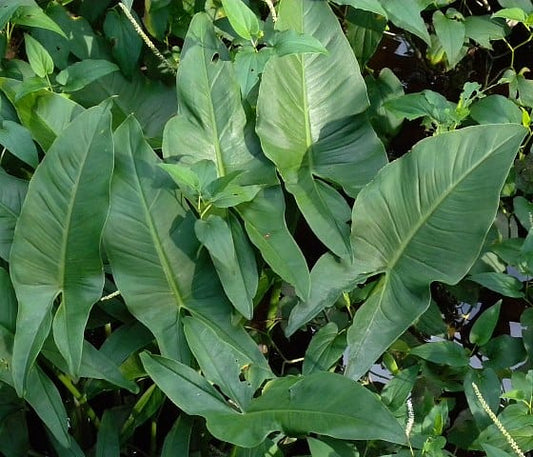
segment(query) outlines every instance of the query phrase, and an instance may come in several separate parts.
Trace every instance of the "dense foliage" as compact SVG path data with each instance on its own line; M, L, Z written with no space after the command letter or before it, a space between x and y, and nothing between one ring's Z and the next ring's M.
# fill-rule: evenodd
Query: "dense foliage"
M530 151L533 86L526 66L533 52L533 4L530 0L466 1L438 0L281 0L274 5L270 0L148 0L144 2L101 0L0 0L0 117L0 454L10 457L47 455L112 457L126 455L267 457L290 456L374 456L523 455L533 449L533 314L529 286L533 272L533 166Z

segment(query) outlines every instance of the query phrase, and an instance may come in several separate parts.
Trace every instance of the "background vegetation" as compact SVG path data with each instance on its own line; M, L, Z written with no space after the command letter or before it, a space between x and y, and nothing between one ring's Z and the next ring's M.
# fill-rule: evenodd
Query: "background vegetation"
M533 269L531 125L533 82L529 77L532 52L533 5L530 0L467 1L311 0L225 0L65 1L0 0L0 145L0 454L7 456L196 456L268 457L524 455L533 449L533 315L529 285Z

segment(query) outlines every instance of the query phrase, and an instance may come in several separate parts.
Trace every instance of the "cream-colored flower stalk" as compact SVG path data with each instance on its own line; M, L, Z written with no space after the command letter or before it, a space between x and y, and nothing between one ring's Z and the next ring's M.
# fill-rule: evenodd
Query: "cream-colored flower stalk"
M123 11L127 18L134 28L137 34L141 37L144 42L152 52L164 65L170 69L175 73L176 71L175 69L157 48L143 30L126 6L121 2L119 2L118 5Z
M473 390L481 405L483 409L503 435L511 447L514 452L520 457L525 457L525 455L511 435L509 433L501 422L490 408L481 393L478 387L475 383L472 383Z
M411 434L414 425L414 421L415 419L413 406L411 398L409 398L406 402L408 416L405 430L406 436L409 438Z

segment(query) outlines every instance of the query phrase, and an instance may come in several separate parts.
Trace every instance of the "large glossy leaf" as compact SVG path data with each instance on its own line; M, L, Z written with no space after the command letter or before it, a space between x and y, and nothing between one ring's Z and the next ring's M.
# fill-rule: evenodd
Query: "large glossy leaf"
M56 140L31 180L16 228L10 258L11 274L19 303L13 361L13 376L18 393L22 392L26 374L33 363L50 329L53 305L57 298L59 304L53 321L54 339L72 374L78 373L81 359L84 329L92 306L101 296L104 280L103 268L100 256L100 239L108 208L109 185L113 163L113 147L111 139L111 115L106 107L95 107L83 113L70 124Z
M352 327L348 330L347 376L357 378L366 372L383 351L427 309L430 300L429 285L434 280L454 285L465 275L479 254L484 238L496 214L500 190L524 136L524 128L514 125L471 127L430 138L418 143L409 154L384 168L372 182L359 195L353 209L352 240L355 271L362 273L385 273L378 286L368 300L356 313Z
M244 133L246 118L241 102L240 88L234 74L232 63L228 59L227 50L215 34L213 25L206 13L199 13L193 18L187 35L177 76L178 116L172 119L165 128L164 157L178 157L183 163L194 163L203 159L211 160L216 164L218 177L222 177L232 172L244 170L249 162L256 162L254 155L247 146ZM273 178L271 169L269 183L274 183Z
M158 342L162 353L170 357L187 362L190 356L183 334L180 310L186 309L192 314L209 322L225 342L246 353L249 359L265 367L266 362L253 341L242 328L231 324L231 306L225 297L213 267L210 263L206 251L202 250L194 232L195 217L183 208L172 180L158 165L160 161L144 139L140 125L131 117L115 131L114 139L117 152L116 165L112 183L111 206L104 239L115 281L131 313L153 332Z
M339 256L347 256L350 251L347 220L348 206L344 199L327 181L331 181L343 187L347 193L353 196L368 182L386 161L383 148L363 113L368 106L366 90L356 59L336 18L325 1L287 0L281 2L277 27L281 30L290 29L313 36L327 48L328 54L306 54L272 57L266 65L261 82L257 107L257 130L265 153L277 166L289 192L293 194L300 209L312 229L326 246Z
M111 189L111 206L104 237L105 248L109 258L115 281L131 313L154 333L163 354L179 359L187 359L187 352L183 346L184 342L180 324L180 308L188 297L193 297L191 280L194 275L195 265L194 260L198 246L192 230L194 221L181 205L170 178L157 165L160 161L144 139L141 127L134 117L129 117L116 131L113 139L116 151L116 160Z
M309 288L309 274L304 257L287 229L284 219L284 206L274 168L262 155L257 139L247 125L246 115L241 103L241 93L232 64L228 59L226 48L216 36L212 23L206 14L197 14L191 23L183 51L179 70L177 75L178 115L169 121L165 128L163 150L165 157L179 159L180 163L188 164L207 159L216 164L217 176L221 178L232 172L240 172L239 181L243 184L259 184L269 187L259 193L253 201L238 206L238 210L245 221L248 234L267 262L281 277L296 287L298 295L306 298ZM270 212L263 212L268 205ZM262 242L265 235L269 242ZM244 277L238 281L246 282ZM277 203L272 205L273 198Z
M0 257L8 262L15 227L27 190L28 184L26 181L13 177L0 168Z
M265 387L261 396L252 399L246 413L239 413L231 408L208 382L193 370L176 362L164 358L143 353L141 359L148 373L173 402L189 414L206 417L208 430L217 438L245 447L258 446L272 431L280 431L289 436L299 436L310 433L324 434L337 438L352 440L362 440L379 439L399 443L405 443L405 434L403 428L376 396L356 382L334 373L323 372L303 377L278 378Z

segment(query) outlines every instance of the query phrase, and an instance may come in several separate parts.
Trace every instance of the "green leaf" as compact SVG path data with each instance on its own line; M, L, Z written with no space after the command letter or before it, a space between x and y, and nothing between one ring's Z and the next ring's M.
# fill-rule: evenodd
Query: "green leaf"
M522 283L517 279L505 273L491 272L485 272L483 273L479 273L469 276L468 279L502 295L510 297L520 298L524 296L522 289Z
M383 68L376 79L371 74L365 78L371 103L369 118L374 128L382 141L388 143L398 132L403 122L402 118L389 110L384 104L388 101L400 97L404 95L404 90L401 82L393 72L387 68Z
M51 2L47 4L46 12L47 16L60 26L66 36L60 36L47 30L41 29L32 29L32 36L38 40L48 51L52 57L57 68L64 69L73 62L71 54L80 60L91 59L100 59L111 60L112 56L105 40L100 34L95 33L85 15L81 11L85 9L84 5L80 5L80 13L75 15L64 6L56 2ZM90 4L92 5L91 12L99 8L95 3L101 0L95 0Z
M5 27L8 21L10 21L12 17L20 6L37 6L34 0L0 0L0 29L4 30Z
M325 434L335 438L354 440L378 439L405 444L405 434L402 426L372 393L357 383L337 374L322 372L300 378L290 377L276 379L265 388L262 395L253 399L245 413L239 413L229 407L213 387L202 377L192 369L174 361L143 353L141 359L147 372L174 403L189 414L201 415L207 419L207 428L217 438L244 447L258 446L270 432L282 430L287 436L298 436L309 433ZM368 416L367 411L372 411L372 415Z
M492 50L491 40L499 40L505 38L505 26L494 21L492 21L489 15L484 16L480 15L473 15L465 18L464 22L465 30L465 35L479 44L486 49Z
M261 31L258 19L254 12L241 0L222 0L222 4L225 12L231 25L238 35L247 40L254 40L259 36Z
M513 207L515 216L517 217L520 223L525 229L529 231L533 226L533 202L528 201L527 199L521 196L518 196L513 199Z
M119 369L118 364L114 363L111 359L88 342L84 340L82 356L79 372L80 377L104 380L110 383L128 390L134 393L138 392L138 386L132 381L126 379ZM58 351L56 346L52 341L47 340L44 345L41 353L56 366L65 372L68 371L68 367L64 359Z
M425 9L423 2L416 0L405 0L400 2L396 1L382 1L381 3L386 12L389 19L394 25L411 33L422 39L426 44L430 45L431 43L430 37L423 19L421 16L421 12Z
M4 170L0 168L0 257L8 262L12 243L14 230L18 219L23 202L25 198L28 186L27 181L22 180L7 174Z
M466 398L470 409L478 427L481 431L493 423L482 407L472 387L472 383L475 383L492 411L497 412L500 402L500 381L495 371L490 368L484 368L480 370L469 369L464 379L463 385Z
M29 370L28 377L28 387L25 398L49 429L60 442L67 446L70 441L70 437L68 434L68 421L66 412L62 402L61 397L54 384L42 371L38 366L34 366ZM13 387L13 379L9 370L13 362L12 356L13 350L13 334L6 328L0 326L0 359L2 362L0 365L0 380Z
M427 116L440 124L447 124L450 120L451 113L455 111L455 104L449 101L442 95L436 92L429 90L425 90L419 93L408 94L392 99L385 104L385 107L398 115L403 116L409 120L413 120L422 117Z
M37 92L33 92L22 98L17 98L21 90L22 82L11 79L0 78L0 86L15 108L22 124L31 132L32 136L39 145L46 151L47 151L55 140L72 120L84 111L82 107L76 103L58 94L53 93L48 90L40 90Z
M30 133L26 128L15 122L8 120L3 120L0 130L0 144L15 156L32 167L32 168L36 168L38 164L38 153Z
M377 14L382 16L387 17L387 14L385 10L382 6L380 0L337 0L333 3L340 5L348 5L354 8Z
M349 9L346 19L345 26L345 34L361 67L365 66L377 49L387 26L387 19L383 16L379 16L371 12L358 9ZM373 97L369 96L371 103Z
M165 157L179 157L181 165L187 166L207 159L216 164L217 176L221 178L234 172L240 172L238 183L272 186L260 191L252 201L243 203L237 209L245 223L246 230L251 240L274 271L289 283L294 285L299 296L306 297L309 289L309 276L305 259L288 230L284 218L285 205L274 168L264 160L262 152L253 134L246 125L246 116L241 103L240 90L230 62L226 60L228 51L217 38L210 20L205 14L197 14L191 24L184 47L177 77L177 86L180 114L167 123L164 134L163 151ZM218 60L211 62L218 55Z
M4 383L0 383L0 453L6 457L20 457L28 455L29 447L29 437L24 408L24 401L19 398L14 389Z
M480 124L500 124L513 123L521 125L522 123L522 113L519 107L511 100L501 95L494 94L477 101L470 106L470 117Z
M524 136L524 129L514 124L493 126L476 126L442 134L419 142L410 153L382 169L378 175L359 195L353 208L352 237L355 272L371 274L382 272L386 274L367 301L357 312L348 333L348 345L346 375L357 379L368 370L372 364L427 308L430 302L429 284L434 280L454 285L466 274L477 258L485 236L495 217L501 188Z
M523 23L527 22L527 15L525 11L520 8L512 7L514 8L505 8L498 11L492 15L493 18L497 18L499 17Z
M37 76L42 78L54 72L54 64L52 58L43 46L35 39L29 35L25 33L24 38L26 54L31 67Z
M258 275L254 254L245 237L239 222L229 214L227 221L216 215L211 215L205 220L197 220L195 224L195 233L199 240L208 250L226 294L236 309L247 319L251 319L253 314L253 299L257 290L258 282Z
M519 8L521 9L528 14L533 12L533 3L529 0L498 0L498 3L504 8Z
M59 443L67 447L70 446L72 440L68 432L68 424L69 420L59 392L54 384L39 367L34 366L28 373L28 381L25 399L32 407Z
M33 76L25 79L22 83L20 87L20 91L16 94L15 101L16 102L20 100L26 96L33 93L41 91L42 89L49 90L49 84L47 80L43 78L37 76Z
M308 437L307 440L311 453L311 457L329 457L333 456L338 457L360 457L356 447L345 442L325 437L319 440L319 439Z
M258 385L264 380L264 376L255 379L254 385L249 381L241 381L240 376L246 370L252 371L254 367L249 367L252 362L246 355L241 353L239 348L225 342L211 327L201 320L192 318L185 318L184 323L185 334L190 347L205 377L220 388L222 392L235 402L239 407L241 411L245 411Z
M109 10L104 21L103 28L105 35L112 45L112 53L124 75L129 77L133 74L137 67L143 44L142 40L124 14L120 14L114 10Z
M274 186L263 189L252 201L239 205L238 211L245 223L245 229L251 241L260 251L265 260L278 275L290 284L294 285L297 295L305 299L309 294L310 283L309 274L304 256L288 230L285 219L285 202L280 186Z
M127 80L120 72L114 71L113 73L98 79L84 88L72 94L72 98L84 106L91 106L99 103L103 100L112 97L114 103L113 116L114 125L118 125L128 116L133 113L140 124L146 136L154 147L161 147L164 124L176 113L176 104L173 86L165 85L159 81L150 80L140 73L134 73L131 80Z
M258 446L251 448L235 447L233 452L232 457L283 457L283 454L277 444L275 444L271 439L267 439Z
M0 298L2 296L0 308L0 326L1 326L13 333L15 332L17 309L17 303L15 293L8 273L5 269L0 267Z
M161 457L189 456L189 446L192 432L193 420L192 418L182 413L178 418L166 436L163 445L161 453Z
M438 9L433 15L433 25L437 36L444 49L450 67L454 67L458 63L462 56L461 52L465 39L465 26L461 21L449 18Z
M54 338L72 373L76 374L80 367L84 329L92 306L101 296L104 278L99 248L102 229L107 215L109 184L113 163L113 149L111 139L110 113L104 107L94 107L77 117L60 135L34 174L15 231L10 258L12 279L19 303L13 361L13 377L18 393L23 391L26 377L50 329L52 322L52 308L56 298L61 303L54 316Z
M292 335L296 330L314 317L324 309L331 306L339 299L343 292L351 291L357 284L362 283L367 279L369 275L359 275L354 272L354 266L349 260L343 259L339 259L329 253L327 253L320 257L314 266L311 272L311 290L308 299L300 302L293 308L289 317L289 321L285 332L287 336Z
M488 457L510 457L513 455L500 449L495 447L488 444L483 444L481 445L487 456Z
M440 365L446 365L454 367L466 367L469 363L469 359L466 354L465 350L462 346L451 341L440 341L423 344L410 350L410 354Z
M346 338L344 334L339 335L337 325L331 321L323 327L313 336L305 353L302 370L302 375L308 375L314 372L321 371L327 371L338 361L345 349L346 345Z
M515 441L524 454L533 449L533 417L530 413L527 406L523 404L513 404L507 406L497 417L508 432ZM514 453L503 434L497 428L494 423L481 432L475 443L477 447L485 445L490 445L506 451L514 455Z
M116 159L111 188L111 205L104 235L104 244L113 272L113 276L130 312L154 334L162 352L176 358L188 358L180 323L180 307L184 305L184 296L189 297L195 264L194 259L199 245L192 231L193 220L180 204L173 184L162 169L157 166L160 161L144 139L140 124L131 116L115 132L113 140L115 145ZM157 296L157 308L150 305ZM140 256L139 245L144 246Z
M273 53L273 49L269 47L263 47L258 51L252 46L242 46L238 51L235 56L233 64L234 64L235 76L241 88L242 97L245 98L249 95L251 91L259 81L259 77L263 71L264 67L266 63Z
M499 300L496 304L485 310L475 321L471 329L469 336L470 343L482 346L488 342L492 335L498 321L502 300Z
M130 415L124 418L123 425L122 427L114 427L121 429L121 438L123 442L134 435L136 429L143 424L149 419L155 415L157 411L161 408L165 400L165 396L155 384L153 384L144 391L142 395L131 409Z
M178 115L170 120L165 127L163 146L163 154L165 158L173 157L179 158L180 164L188 165L207 159L216 164L217 176L221 178L234 172L242 172L240 184L276 184L275 170L262 160L259 148L248 145L255 139L246 137L246 115L241 103L240 89L226 48L216 35L213 26L207 14L199 13L193 17L185 42L177 75Z
M347 223L349 208L343 197L326 180L340 185L350 195L355 196L362 186L366 184L386 161L383 148L363 113L368 106L365 86L356 60L335 16L326 3L302 0L280 2L279 19L275 26L280 30L290 29L313 36L328 50L328 54L310 54L273 57L268 61L262 77L257 105L257 130L266 156L275 163L285 183L287 190L293 194L299 207L311 228L323 243L337 255L346 257L349 252L348 227Z
M310 53L316 53L327 54L327 50L319 40L312 36L302 33L298 33L290 28L290 30L278 31L277 30L272 40L272 44L276 55L280 57L291 54Z
M483 361L483 366L487 368L492 368L496 370L506 369L514 366L519 363L523 362L526 358L527 354L523 344L524 340L521 338L516 338L506 334L495 337L492 337L492 339L480 348L480 353L488 359Z
M98 431L95 456L98 457L120 457L120 429L117 425L117 415L115 410L111 409L104 410Z
M48 439L50 443L53 450L58 457L85 457L85 455L75 440L69 435L69 439L67 444L61 442L56 439L54 435L48 433Z
M63 86L62 89L65 92L74 92L79 90L108 74L119 70L118 66L105 60L99 60L87 59L74 64L61 71L56 77L56 81Z
M11 18L11 22L14 24L23 26L40 28L52 31L66 38L66 36L62 29L61 29L39 6L21 6Z
M207 380L191 368L177 361L144 352L139 355L143 365L147 373L167 396L185 412L190 415L200 415L207 417L219 413L229 418L238 415L237 411L231 408L226 402L222 396Z
M381 393L382 400L389 409L394 412L404 408L416 382L419 370L419 365L417 364L397 372L393 378L386 384Z

